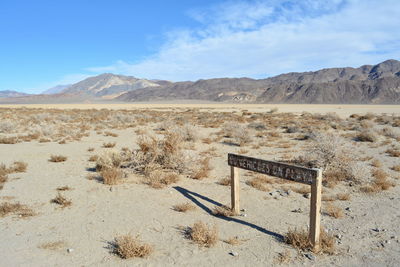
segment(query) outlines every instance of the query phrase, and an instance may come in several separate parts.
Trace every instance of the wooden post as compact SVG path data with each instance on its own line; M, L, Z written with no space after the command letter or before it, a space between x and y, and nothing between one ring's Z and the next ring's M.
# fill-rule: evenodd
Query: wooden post
M311 190L310 221L310 229L309 236L311 244L315 252L319 250L320 232L320 221L321 213L320 215L321 207L321 199L322 177L322 170L318 169L318 174L316 178L313 182L311 186Z
M239 214L240 212L239 195L240 191L239 184L239 168L231 166L231 206L232 210L235 214Z

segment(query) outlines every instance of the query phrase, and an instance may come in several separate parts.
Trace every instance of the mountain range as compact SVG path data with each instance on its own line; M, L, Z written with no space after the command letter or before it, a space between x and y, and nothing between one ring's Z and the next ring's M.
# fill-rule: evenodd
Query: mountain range
M248 103L288 103L343 104L400 104L400 61L394 60L387 60L376 65L366 65L356 68L329 68L311 72L296 72L284 74L264 79L238 78L219 78L194 81L174 82L159 80L140 79L130 76L116 75L107 73L92 77L71 85L45 91L46 94L36 95L30 95L4 94L6 98L0 94L2 102L22 102L26 103L32 102L60 102L64 99L70 101L105 100L113 100L131 102L170 100L201 100L221 102ZM57 93L50 96L52 92Z

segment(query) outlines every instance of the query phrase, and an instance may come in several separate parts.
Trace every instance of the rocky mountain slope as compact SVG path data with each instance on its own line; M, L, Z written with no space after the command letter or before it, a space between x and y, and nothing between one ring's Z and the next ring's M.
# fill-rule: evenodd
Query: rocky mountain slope
M123 94L116 99L126 101L144 101L186 99L196 99L216 101L257 103L344 103L352 104L359 103L386 104L400 104L400 61L394 60L388 60L376 65L365 65L358 68L332 68L319 70L314 72L288 73L265 79L258 80L246 78L228 78L201 80L194 82L183 82L173 83L157 87L140 89Z
M30 95L25 93L9 90L2 90L4 91L0 91L0 98L9 98L14 97L26 96Z
M74 84L68 87L59 93L66 94L80 94L103 98L107 99L111 99L120 95L127 92L142 88L157 87L169 83L165 81L148 80L144 79L138 79L134 77L130 76L117 75L106 73L94 77L90 77L84 80Z

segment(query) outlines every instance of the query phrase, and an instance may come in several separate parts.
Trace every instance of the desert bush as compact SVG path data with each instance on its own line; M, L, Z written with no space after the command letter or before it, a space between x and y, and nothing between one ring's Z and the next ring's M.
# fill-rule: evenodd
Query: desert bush
M216 226L212 227L211 227L200 221L196 221L192 227L187 227L186 231L185 229L185 234L187 238L191 239L194 243L196 243L200 246L207 247L211 247L213 246L217 243L218 239L218 230Z
M63 208L64 208L71 205L72 203L73 202L67 199L59 193L58 193L56 197L49 202L54 203L59 205Z
M333 186L340 181L349 181L360 182L360 180L365 179L369 177L369 169L366 164L355 161L355 156L347 146L345 142L342 138L329 134L318 133L313 137L310 150L295 160L296 163L313 168L322 168L324 180L323 184Z
M392 157L400 157L400 150L398 149L390 148L392 149L388 149L387 148L386 153Z
M116 143L114 142L110 142L106 143L103 143L103 147L106 148L111 148L115 147Z
M194 166L193 167L191 171L192 172L190 176L193 179L200 180L207 177L212 169L209 162L210 159L208 158L204 158L200 160L199 164L198 164Z
M17 161L13 163L10 168L9 172L16 173L18 173L25 172L27 169L28 164L24 162L20 161Z
M373 130L369 129L362 129L360 133L357 134L356 139L357 141L364 142L376 142L378 140L378 136Z
M114 167L110 168L103 168L100 173L101 173L102 180L104 184L109 185L116 185L123 177L123 171L118 168Z
M197 209L195 208L197 207L192 204L188 202L180 204L177 204L173 206L173 210L180 212L184 212L191 211Z
M400 164L398 165L391 166L393 167L391 168L393 171L400 172Z
M312 246L309 240L309 234L307 230L288 229L289 230L285 237L285 242L300 251L309 251L313 250ZM335 239L333 235L329 234L322 229L321 228L320 237L320 250L315 252L323 253L331 255L335 252Z
M336 218L342 218L344 215L343 210L340 208L331 204L328 204L324 210L323 213L329 216Z
M175 183L180 180L179 179L179 175L177 173L171 172L165 172L162 170L153 170L147 174L145 183L154 188L159 189L163 188L173 183Z
M116 151L107 151L102 154L103 155L97 156L96 165L96 171L100 172L104 169L106 169L119 168L123 162L124 160L123 154L120 153Z
M243 240L241 240L237 237L239 236L234 236L236 237L232 237L224 240L225 243L235 246L233 245L239 245L245 241Z
M382 162L380 160L376 159L374 159L371 163L372 166L375 167L382 167Z
M226 177L221 179L217 182L219 185L227 186L230 186L231 184L231 179L230 177Z
M127 259L137 257L142 257L140 258L148 257L153 251L154 250L152 246L148 244L144 243L137 238L139 237L134 237L130 235L123 235L115 238L113 243L112 244L112 249L115 254L124 259Z
M234 142L240 146L243 146L248 144L251 143L252 139L251 133L243 126L241 125L237 125L232 133L232 136L234 140Z
M0 144L14 144L18 143L18 138L16 137L0 137Z
M229 217L234 216L239 214L235 214L235 212L230 208L224 205L220 206L215 206L212 211L212 214L216 216Z
M17 125L11 121L7 120L5 121L0 121L0 133L13 133L17 129Z
M389 181L388 178L388 174L382 170L380 169L375 169L372 171L372 175L374 179L369 185L365 185L360 188L361 191L367 193L376 193L378 192L387 190L396 185L394 183Z
M51 162L63 162L67 160L67 157L66 156L58 155L51 155L50 159L48 160Z
M18 203L12 203L6 202L1 204L0 205L0 218L3 217L13 214L17 215L20 217L28 217L33 216L35 215L34 211L29 208L28 206Z
M167 130L170 134L171 133L178 135L181 140L189 142L196 142L199 138L199 131L193 125L189 124L184 124L183 126L179 127L174 127Z

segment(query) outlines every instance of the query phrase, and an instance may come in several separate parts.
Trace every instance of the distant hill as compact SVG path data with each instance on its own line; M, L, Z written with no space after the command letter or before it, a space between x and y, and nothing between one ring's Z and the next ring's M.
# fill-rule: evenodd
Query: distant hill
M70 84L68 85L58 85L54 87L48 89L42 92L41 94L56 94L60 93L71 85Z
M130 76L116 75L107 73L92 77L66 87L64 89L54 88L47 90L47 94L37 95L31 95L10 91L3 91L0 95L2 103L60 103L108 101L125 101L129 102L152 101L200 100L233 103L295 103L336 104L400 104L400 61L394 60L388 60L376 65L366 65L356 68L330 68L309 72L296 72L283 74L264 79L238 78L219 78L194 81L174 82L159 80L140 79ZM51 94L59 90L59 93Z
M225 78L202 80L194 82L178 82L152 88L143 88L123 94L116 99L123 101L144 101L186 99L197 99L215 101L250 103L343 103L353 104L358 103L383 104L400 104L400 61L394 60L388 60L376 65L365 65L358 68L331 68L310 72L288 73L265 79L258 80L246 78Z
M0 98L18 97L24 96L28 96L29 94L24 93L10 90L2 90L4 91L0 91Z
M91 77L70 86L60 92L64 94L79 94L102 98L105 99L112 99L125 93L131 91L143 88L150 87L158 87L162 85L166 85L170 83L166 81L140 79L130 76L116 75L107 73L92 77Z

